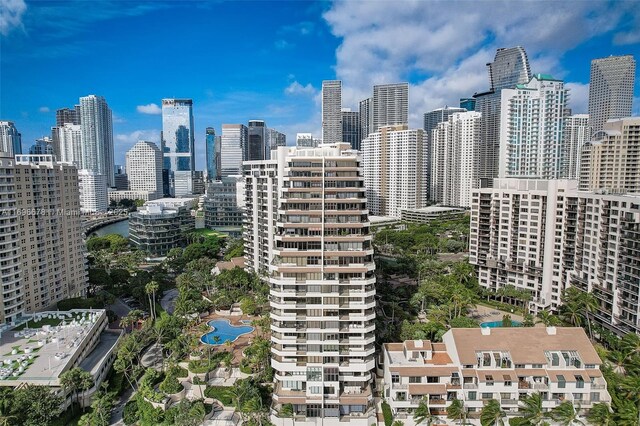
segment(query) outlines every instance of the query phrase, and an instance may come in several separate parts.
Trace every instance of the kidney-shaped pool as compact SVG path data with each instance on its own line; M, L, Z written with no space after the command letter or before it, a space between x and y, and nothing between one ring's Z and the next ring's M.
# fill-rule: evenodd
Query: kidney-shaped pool
M201 337L201 341L206 344L213 345L220 345L225 343L228 341L233 342L240 336L254 331L254 327L250 326L237 326L231 325L229 320L213 320L208 322L208 325L214 329Z

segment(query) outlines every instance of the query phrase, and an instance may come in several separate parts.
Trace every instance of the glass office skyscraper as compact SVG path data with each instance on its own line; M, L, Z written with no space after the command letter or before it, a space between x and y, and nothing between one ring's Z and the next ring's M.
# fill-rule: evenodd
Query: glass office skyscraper
M169 174L169 180L172 184L170 190L171 194L175 196L186 195L181 193L176 193L175 185L176 173L179 173L181 181L190 177L185 175L190 175L195 169L194 134L194 121L192 108L193 104L192 99L162 99L162 106L163 134L162 141L163 163L163 168L168 170ZM190 185L184 185L186 189Z
M215 129L211 127L206 127L206 138L205 142L206 152L206 161L207 179L210 181L215 180L218 175L217 158L217 152L219 152L219 143L216 147L216 143L218 139L215 134Z

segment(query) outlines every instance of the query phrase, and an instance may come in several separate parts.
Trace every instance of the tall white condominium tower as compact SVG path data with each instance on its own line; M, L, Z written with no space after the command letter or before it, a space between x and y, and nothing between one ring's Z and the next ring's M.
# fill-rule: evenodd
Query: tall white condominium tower
M112 113L103 97L94 95L90 95L80 98L80 107L82 139L82 167L95 173L104 175L107 187L115 187L114 166L114 152L112 118ZM106 200L106 187L105 189L105 202Z
M361 133L361 139L366 138L369 134L373 132L373 98L370 97L359 102L360 127Z
M338 80L326 80L322 82L322 143L335 143L342 142L342 99L341 95L342 87L342 82Z
M248 128L241 124L222 124L220 163L221 163L221 170L220 174L222 177L240 175L242 172L243 153L248 142Z
M470 203L473 178L473 154L479 138L481 114L472 111L454 113L445 121L437 124L436 128L432 130L432 141L430 158L432 159L431 170L431 190L432 200L448 206L465 207L470 207Z
M564 88L563 82L545 74L536 74L527 84L519 85L512 89L501 90L500 147L499 177L513 177L547 179L557 179L563 175L564 156L566 153L563 147L563 113L567 106L568 90Z
M16 203L16 196L15 161L12 154L0 151L0 190L3 195L0 199L0 240L0 251L3 255L0 275L3 285L0 295L0 323L12 323L24 313L24 297L25 293L23 283L21 279L22 253L20 245L20 234Z
M87 274L85 262L85 247L81 219L77 169L73 164L57 162L53 155L21 155L16 157L15 176L20 179L16 185L16 207L21 211L47 212L44 214L23 214L18 217L22 263L22 278L25 294L25 312L31 312L46 309L67 298L84 296L87 288Z
M82 213L97 213L107 211L108 205L108 196L105 176L86 169L78 170L80 201L80 208Z
M594 136L604 128L604 124L610 119L623 118L631 116L634 88L636 63L632 55L616 56L592 60L591 65L589 92L589 101L588 110L590 119L591 135Z
M480 139L474 155L474 187L478 187L482 181L482 185L489 185L492 179L498 177L500 157L500 125L501 113L500 109L501 97L501 90L507 88L514 88L517 84L527 84L532 77L527 56L524 48L519 46L511 48L498 48L493 62L487 64L489 73L490 89L486 92L473 94L476 101L476 111L482 114Z
M162 169L163 157L161 151L154 143L146 141L138 141L126 154L126 167L129 190L134 191L143 191L149 193L148 200L153 200L162 197Z
M427 171L428 180L427 185L427 196L429 200L434 200L431 190L432 183L431 180L433 159L431 158L433 142L432 137L432 132L440 122L446 122L451 115L457 113L467 111L463 108L451 107L446 106L443 108L439 108L435 110L425 113L423 117L423 128L425 132L425 142L427 146L426 151L427 155L426 162L428 170Z
M191 194L193 175L195 168L193 101L190 99L177 99L171 98L162 100L162 118L163 126L161 148L163 155L163 168L168 170L171 195L178 197Z
M588 114L575 114L573 115L564 117L563 142L563 148L565 152L563 170L564 168L563 177L570 179L578 179L580 175L580 164L583 146L590 136L588 123L589 119Z
M372 123L373 127L369 132L374 132L384 126L408 124L408 83L396 83L392 84L375 85L373 89L372 114Z
M0 152L11 155L17 155L22 153L21 134L20 134L12 121L0 121Z
M599 140L585 143L582 152L580 170L580 189L587 191L604 190L617 193L633 192L640 193L640 117L633 117L624 119L612 120L604 124L602 136Z
M400 217L402 209L412 209L425 207L427 203L426 193L427 171L427 166L425 162L425 137L423 129L408 129L407 125L383 126L376 132L370 134L362 141L362 157L364 169L364 177L369 209L372 215Z
M375 283L373 253L360 157L348 144L340 143L306 149L288 148L278 167L283 185L280 190L278 219L275 236L275 257L269 269L272 329L272 365L275 371L274 408L271 421L278 426L289 424L291 419L278 416L284 404L291 404L295 416L305 417L301 422L307 425L339 425L346 421L359 426L368 426L376 421L376 410L371 388L375 363Z
M296 147L301 148L309 148L318 147L319 143L318 139L314 138L311 133L296 133Z
M82 168L82 132L81 125L77 125L69 123L66 123L55 128L56 137L58 142L58 152L56 155L61 162L72 163L78 168Z

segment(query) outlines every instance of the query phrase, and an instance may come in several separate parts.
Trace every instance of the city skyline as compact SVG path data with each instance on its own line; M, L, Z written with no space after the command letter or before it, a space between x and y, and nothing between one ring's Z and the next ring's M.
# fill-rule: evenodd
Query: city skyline
M78 97L91 93L105 97L114 113L115 162L122 165L125 152L141 139L159 144L162 122L159 113L162 97L182 96L194 99L196 170L205 169L205 127L214 127L219 134L223 123L245 123L250 119L261 119L288 135L291 145L297 132L319 135L321 126L319 93L322 80L337 78L343 81L343 106L357 111L358 101L370 96L372 85L407 81L410 85L409 127L419 127L423 113L445 105L457 106L457 99L486 89L486 66L498 47L521 45L528 51L532 73L550 73L572 89L570 104L574 113L586 113L590 62L594 58L628 54L638 57L637 13L630 3L616 3L614 8L604 2L560 3L552 10L542 10L534 4L522 4L517 10L483 19L478 18L486 3L455 8L442 3L408 2L403 10L393 10L388 3L305 3L303 8L287 4L254 4L258 12L249 20L261 18L250 37L240 37L239 30L221 19L215 30L201 24L214 15L221 18L241 12L241 4L200 2L186 6L175 3L123 3L100 2L77 21L79 3L38 3L17 1L4 5L12 14L1 22L0 31L3 42L0 119L14 121L23 138L23 146L31 146L35 139L48 134L55 123L55 110L73 104ZM196 41L184 51L192 60L182 69L182 79L154 66L155 55L188 39ZM163 35L158 28L176 18L189 20L193 31ZM202 66L229 55L238 60L222 71L200 72ZM553 28L533 36L530 30L555 14L562 17ZM255 53L263 59L264 68L245 67L247 61L253 61ZM465 31L457 30L450 25L452 12L460 15L457 22L465 25ZM48 90L42 83L55 73L57 90ZM393 29L401 22L410 31L405 39ZM112 28L136 28L137 33L125 32L114 38ZM635 88L633 113L638 115L640 87ZM261 47L246 56L252 39L261 40ZM37 65L46 56L48 67ZM62 72L72 66L77 72ZM153 40L141 33L155 34ZM224 48L219 41L229 42Z

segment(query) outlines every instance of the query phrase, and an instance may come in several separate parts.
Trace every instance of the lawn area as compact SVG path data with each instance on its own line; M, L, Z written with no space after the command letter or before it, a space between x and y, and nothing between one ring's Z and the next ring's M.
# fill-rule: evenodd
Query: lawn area
M230 387L216 386L210 386L205 389L205 396L219 400L224 406L232 406L233 404L232 398L228 394L229 389L230 391Z
M32 321L28 321L12 329L12 331L19 331L24 329L28 325L29 328L39 328L45 325L58 326L61 322L61 320L57 318L42 318L41 320L36 322Z
M192 231L189 231L189 233L198 235L202 235L206 237L212 237L214 236L220 238L228 238L227 234L222 233L214 230L206 229L196 229Z

